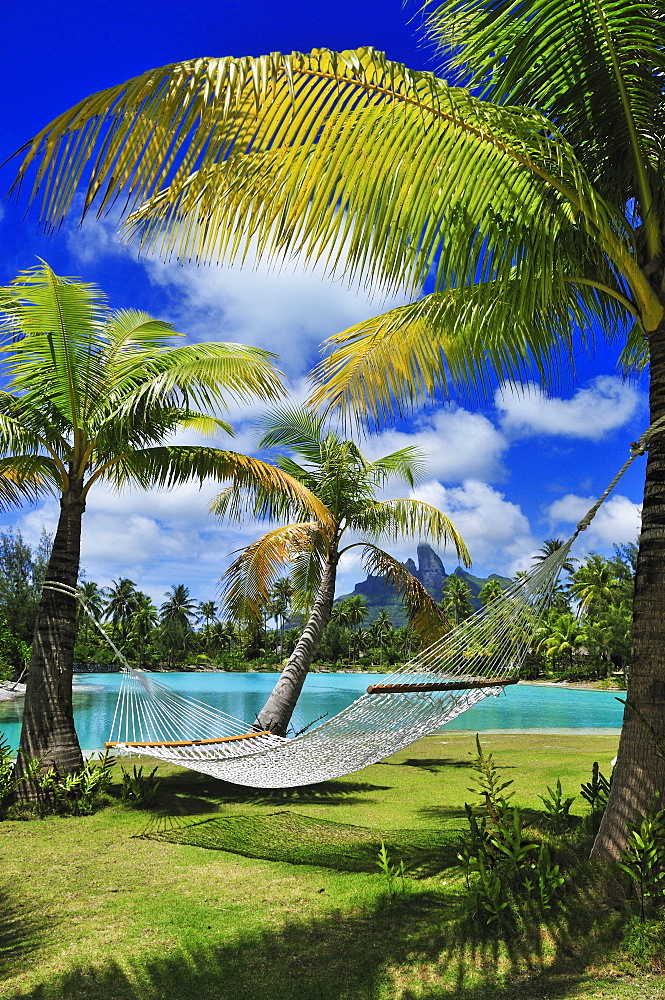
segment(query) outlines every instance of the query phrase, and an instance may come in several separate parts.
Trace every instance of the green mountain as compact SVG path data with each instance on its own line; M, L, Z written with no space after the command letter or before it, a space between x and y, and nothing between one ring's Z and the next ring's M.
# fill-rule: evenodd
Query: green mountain
M494 573L484 579L473 575L459 566L450 574L446 573L442 560L429 544L423 543L417 547L417 565L410 557L404 564L409 570L426 588L431 595L438 601L442 600L444 583L451 574L461 577L471 589L473 607L479 608L478 595L482 587L488 580L497 579L505 587L511 583L509 578ZM366 599L368 610L367 624L373 622L381 611L386 611L396 627L402 627L407 621L401 597L380 578L370 576L366 580L356 584L353 593L337 597L335 604L359 593Z

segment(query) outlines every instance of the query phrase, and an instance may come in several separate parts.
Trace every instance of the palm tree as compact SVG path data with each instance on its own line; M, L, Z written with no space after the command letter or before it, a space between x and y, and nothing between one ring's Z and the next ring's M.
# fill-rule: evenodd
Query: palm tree
M538 552L533 558L534 563L542 563L550 556L559 551L565 543L560 539L550 538L552 539L546 539ZM562 564L562 569L568 573L574 572L574 567L577 560L569 558Z
M248 489L229 488L220 495L214 508L219 515L241 520L248 511L272 521L291 516L296 522L271 530L244 549L226 573L224 601L233 614L259 622L280 569L290 563L295 602L308 611L310 618L270 697L258 717L259 728L284 734L325 628L331 617L339 561L343 554L360 546L367 573L382 576L402 590L414 623L424 632L442 629L442 620L438 608L423 586L397 561L370 540L352 541L342 547L343 534L362 535L369 539L396 539L406 534L452 543L460 559L469 564L467 549L448 517L429 505L413 499L377 501L375 491L394 475L412 485L423 464L418 452L410 447L369 463L352 441L340 439L318 416L303 408L283 407L266 418L260 448L288 448L300 461L289 455L281 455L277 465L319 498L326 512L321 518L304 520L305 510L279 489L267 489L261 482Z
M198 620L203 622L206 628L210 627L217 619L218 608L213 600L199 603L197 614Z
M166 488L211 476L217 480L265 477L304 497L303 489L274 468L237 454L203 446L177 446L166 443L170 432L187 427L210 433L229 428L219 418L207 416L196 407L220 407L226 395L276 397L280 384L265 352L235 344L177 345L172 327L135 310L111 313L98 287L58 276L44 263L19 275L9 287L0 289L5 385L0 395L0 477L6 499L9 494L55 495L60 501L60 515L37 615L25 703L18 768L33 757L65 774L83 765L73 720L71 689L76 620L76 598L82 517L95 484Z
M574 667L574 656L576 651L583 647L587 637L584 626L571 614L553 612L549 617L547 621L536 630L534 637L536 641L536 649L543 652L547 658L554 660L564 657L568 658L568 668L571 672Z
M199 604L197 612L197 620L203 623L203 632L205 639L205 645L206 653L209 654L212 640L212 629L213 623L217 621L218 608L214 601L206 601Z
M432 73L414 72L368 48L353 51L194 60L156 69L86 99L51 122L26 145L17 184L32 164L45 223L56 227L70 207L86 169L85 209L126 195L130 232L161 253L210 259L248 249L318 258L354 277L413 291L413 303L365 322L335 338L335 351L319 370L319 397L372 420L453 387L491 389L494 377L546 379L573 360L578 344L622 341L625 367L649 365L651 425L665 419L665 205L663 79L665 20L664 0L556 0L516 5L509 0L447 0L430 6L429 32L459 87ZM596 842L595 853L616 858L625 842L627 820L647 810L656 790L665 792L665 762L657 746L665 736L665 678L660 652L665 642L665 535L661 527L665 497L665 435L653 436L648 457L636 584L633 666L611 795ZM431 294L418 297L431 275Z
M455 623L457 624L467 618L473 611L473 606L471 602L472 591L466 582L460 577L454 574L448 577L444 586L444 598L442 602L443 609L450 612Z
M488 579L479 591L478 598L484 607L501 597L504 593L504 589L498 579Z
M170 592L165 593L166 601L160 606L160 617L164 642L169 652L169 663L174 663L179 652L184 659L187 652L188 640L192 630L192 619L196 616L197 606L190 596L189 590L184 584L172 585Z
M283 649L285 623L289 617L291 602L293 595L293 588L291 582L286 576L275 581L270 594L270 603L269 608L271 616L274 618L279 628L280 636L280 649Z
M579 602L579 609L582 616L590 612L597 616L608 606L614 603L618 595L618 582L612 566L608 560L597 554L590 554L573 575L570 589L572 594Z
M138 590L135 595L130 620L129 639L136 643L137 661L139 667L143 666L146 656L146 649L148 641L158 625L159 619L157 609L148 595Z
M125 640L129 623L136 606L139 593L134 582L127 578L120 578L118 582L114 581L107 594L107 602L104 614L104 618L110 621L115 636Z

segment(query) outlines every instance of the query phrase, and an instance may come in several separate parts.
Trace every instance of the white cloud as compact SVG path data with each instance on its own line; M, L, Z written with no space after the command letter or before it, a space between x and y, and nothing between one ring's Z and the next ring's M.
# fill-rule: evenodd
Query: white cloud
M580 536L579 545L586 551L596 548L609 549L613 545L634 542L640 529L641 517L641 505L622 495L615 495L607 500L599 510L588 529ZM584 497L574 494L567 494L547 507L546 512L553 530L562 525L576 525L596 501L594 497Z
M589 388L577 390L570 399L553 398L546 395L539 386L533 383L523 386L513 383L505 383L495 393L495 404L499 413L502 429L513 438L544 434L586 439L597 441L629 421L643 403L643 396L635 387L614 376L600 376L592 381Z
M460 486L447 488L440 483L433 481L417 489L414 496L442 510L449 516L464 539L474 563L473 572L484 573L495 572L510 575L527 564L536 548L528 520L517 504L507 500L504 495L485 482L469 479ZM453 550L449 549L445 554L448 561L455 558Z
M170 303L166 315L178 331L195 340L228 340L251 344L276 353L283 360L277 363L293 378L305 373L317 359L319 346L324 339L360 321L406 301L403 295L386 298L350 285L342 278L332 279L324 265L293 261L278 267L254 260L250 253L246 265L197 265L193 263L163 262L151 255L138 258L135 248L121 246L114 220L87 218L82 225L67 231L69 250L85 264L108 255L121 254L135 260L145 269L150 281L164 289Z
M505 478L505 471L501 459L508 446L506 439L486 417L455 406L441 409L432 414L421 415L415 420L411 431L388 430L364 440L361 445L364 454L374 460L390 452L409 446L419 447L427 459L427 476L445 482L459 482L464 479L496 480Z

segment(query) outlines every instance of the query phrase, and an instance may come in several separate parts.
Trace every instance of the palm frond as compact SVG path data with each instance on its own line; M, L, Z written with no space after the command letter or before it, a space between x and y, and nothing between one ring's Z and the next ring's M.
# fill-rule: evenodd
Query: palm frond
M364 545L362 555L363 563L368 575L380 577L402 595L411 626L417 633L425 644L430 644L451 630L450 620L416 577L411 574L404 565L384 551L372 545Z
M504 282L478 283L437 293L358 324L329 339L332 352L312 373L316 388L310 401L311 405L340 409L346 417L376 425L397 409L401 414L438 394L449 397L456 388L482 398L492 391L496 378L553 383L561 370L573 365L581 342L592 353L594 332L599 317L605 330L616 333L627 328L631 317L625 291L609 274L604 275L608 284L599 288L578 266L575 278L561 274L544 305L530 298L517 274Z
M308 511L324 525L328 524L330 516L324 505L307 489L276 467L257 459L234 452L199 446L163 446L135 450L119 457L94 470L87 488L98 478L104 478L118 488L131 484L146 488L153 487L168 489L184 483L198 480L202 484L205 480L230 481L238 494L264 491L284 498L299 509ZM218 513L218 502L212 501L211 510Z
M418 290L433 269L437 288L474 279L479 272L500 276L518 260L525 281L552 271L551 251L560 245L556 235L577 225L631 264L624 219L603 202L565 139L537 112L486 103L430 74L411 71L370 48L340 53L324 50L301 54L195 60L152 71L87 98L35 135L20 166L19 179L33 163L36 169L33 197L41 193L43 220L58 225L88 169L85 209L96 200L101 210L121 192L130 208L149 202L138 224L144 245L153 247L164 236L163 252L206 259L242 254L251 243L259 252L321 259L350 277L373 279L385 286ZM273 159L269 185L265 182L266 158Z
M9 457L0 458L0 509L5 510L22 505L25 501L34 502L46 495L57 495L63 484L59 470L52 460L44 456L29 454L16 454Z
M403 479L412 487L423 478L427 468L427 459L421 450L414 446L407 446L372 462L369 468L370 474L378 474L380 481L384 481L391 476L397 476Z
M321 450L324 434L322 418L311 410L301 406L290 406L286 405L276 408L262 417L258 425L263 433L258 447L265 449L278 447L292 449L309 462L316 463L321 462Z
M613 0L546 0L528 0L517 5L511 0L447 0L436 5L429 18L430 32L443 50L446 63L457 75L462 68L469 86L481 88L493 101L517 103L543 109L560 126L604 196L620 206L637 199L642 220L649 214L648 192L661 190L665 128L662 81L665 70L665 6L661 0L630 0L618 3ZM653 205L654 217L663 206Z
M314 537L321 531L315 522L305 522L281 527L268 532L242 550L222 578L222 602L227 611L235 616L240 615L256 622L261 621L262 612L267 606L271 591L277 579L283 574L284 566L290 564L304 551L312 547Z
M369 533L375 537L383 537L393 540L406 536L426 538L441 545L452 545L460 562L468 568L471 564L469 552L461 536L450 519L438 509L422 501L413 499L396 499L367 505L355 515L350 524L355 530Z

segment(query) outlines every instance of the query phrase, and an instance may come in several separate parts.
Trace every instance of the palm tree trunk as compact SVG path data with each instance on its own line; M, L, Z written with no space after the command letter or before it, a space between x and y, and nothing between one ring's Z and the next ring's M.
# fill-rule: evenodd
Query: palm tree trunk
M284 736L306 677L312 663L325 628L330 619L334 598L338 557L336 552L327 563L311 614L306 626L265 705L257 717L257 729L270 730L273 734Z
M594 856L616 859L626 844L626 824L638 813L645 814L657 790L665 792L665 642L665 433L659 433L651 441L647 465L639 551L635 582L633 650L619 750L608 803L592 852ZM665 416L665 320L650 336L650 409L651 423Z
M45 768L53 765L60 776L81 769L83 759L74 724L72 705L72 685L77 603L76 599L45 587L42 593L35 626L27 685L19 753L16 766L17 774L22 774L26 761L39 757ZM61 500L61 512L45 579L73 588L77 586L80 555L81 520L85 506L79 485L73 484ZM33 801L37 796L37 788L25 783L19 786L18 797Z

